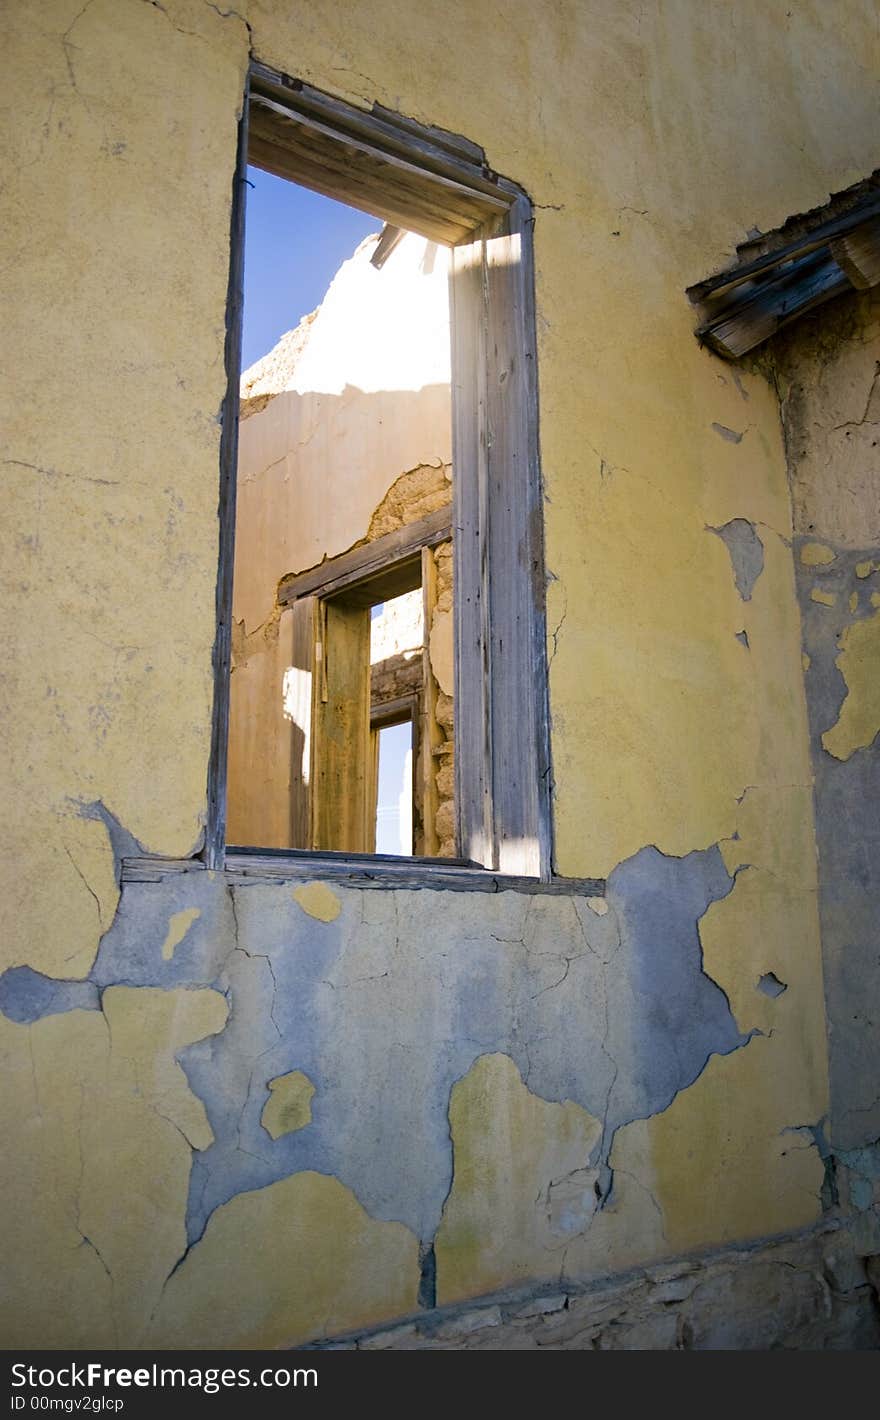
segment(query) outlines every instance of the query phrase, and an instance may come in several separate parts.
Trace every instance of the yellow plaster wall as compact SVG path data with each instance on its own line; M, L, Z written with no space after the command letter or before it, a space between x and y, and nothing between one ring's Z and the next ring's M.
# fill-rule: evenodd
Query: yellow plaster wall
M418 1241L403 1225L372 1221L348 1189L331 1177L305 1171L254 1192L239 1194L212 1216L204 1239L169 1282L148 1335L148 1344L160 1348L283 1347L377 1322L416 1309L418 1275Z
M4 332L13 367L3 386L5 501L2 711L6 740L3 962L82 977L116 906L111 847L105 826L80 810L99 800L146 849L173 856L193 852L202 836L210 726L218 455L231 179L238 111L248 53L356 102L379 102L485 144L490 163L534 197L543 473L545 481L557 865L563 873L601 873L648 842L674 854L730 839L741 817L736 801L751 784L773 829L707 927L713 972L727 984L743 1028L770 1009L748 995L753 971L770 967L799 979L774 1033L711 1065L662 1117L633 1126L631 1147L675 1245L793 1225L816 1214L814 1154L792 1161L781 1129L823 1114L825 1090L805 716L790 554L791 519L776 401L768 385L698 349L683 288L723 265L751 226L767 229L863 176L876 164L878 33L871 0L769 7L759 0L558 3L541 14L523 0L413 8L408 0L242 1L228 12L204 0L51 0L7 12L3 228ZM17 1089L6 1103L21 1147L4 1198L16 1246L7 1339L60 1345L134 1340L167 1267L179 1254L190 1145L200 1148L206 1126L174 1071L173 1050L133 1025L118 1047L106 1034L110 1013L69 1012L27 1028L0 1022ZM243 1289L259 1340L259 1273L248 1274L252 1235L277 1241L280 1217L311 1218L309 1279L333 1261L338 1235L360 1239L344 1302L321 1297L322 1315L346 1325L413 1305L415 1240L377 1231L337 1182L307 1176L232 1201L213 1222L215 1241L175 1274L155 1334L225 1345L233 1324L211 1310L218 1278ZM768 559L750 603L738 599L725 546L706 529L737 517L756 524ZM291 1302L278 1342L309 1325ZM786 859L780 888L767 885L777 850ZM607 1257L619 1266L628 1243L616 1232ZM208 1005L188 1030L219 1029ZM111 1294L102 1254L126 1280ZM773 940L780 969L754 944ZM82 1168L93 1178L77 1211ZM722 1181L720 1202L700 1200Z
M169 1272L186 1247L184 1215L193 1149L205 1149L213 1138L202 1103L191 1092L174 1055L184 1046L222 1029L228 1012L224 998L216 991L164 991L113 986L104 993L103 1011L69 1011L25 1027L0 1020L4 1088L2 1102L5 1284L0 1312L0 1332L5 1346L77 1347L138 1345Z

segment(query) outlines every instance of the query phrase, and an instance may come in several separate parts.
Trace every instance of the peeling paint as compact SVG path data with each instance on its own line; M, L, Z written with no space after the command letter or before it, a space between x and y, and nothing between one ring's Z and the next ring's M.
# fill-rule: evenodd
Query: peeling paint
M764 567L764 546L753 524L742 518L736 518L721 526L708 529L722 539L727 547L732 563L737 590L743 601L750 601L756 582Z
M341 905L338 897L327 885L319 882L314 882L297 887L293 891L292 896L305 913L317 920L328 923L333 921L339 916Z
M175 949L183 939L192 924L200 915L200 908L188 908L174 913L169 921L168 933L162 946L161 952L162 958L169 961L173 957Z
M268 1085L270 1095L262 1111L260 1122L272 1139L277 1139L283 1135L296 1132L312 1122L311 1100L315 1092L314 1084L300 1070L269 1080Z
M870 745L880 730L880 618L879 614L846 627L840 637L840 652L835 662L846 684L846 694L837 721L822 737L823 747L837 759L846 760L857 750Z
M736 431L726 426L716 422L712 422L712 429L721 437L729 443L740 444L744 436L743 432Z
M835 561L836 555L833 549L824 544L815 542L807 542L801 546L799 555L802 565L810 567L819 567L829 565Z

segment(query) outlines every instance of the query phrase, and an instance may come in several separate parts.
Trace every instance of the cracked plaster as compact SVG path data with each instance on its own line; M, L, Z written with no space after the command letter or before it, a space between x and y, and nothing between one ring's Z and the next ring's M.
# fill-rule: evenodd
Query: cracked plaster
M831 1092L828 1148L837 1154L874 1140L880 1132L880 1104L875 1085L880 1067L876 1027L880 986L877 971L877 923L880 894L880 831L876 809L880 790L880 712L876 689L880 679L880 625L873 596L880 559L880 523L877 475L880 294L872 290L835 303L776 342L773 357L781 400L795 515L798 587L801 610L812 762L815 779L816 828ZM814 596L816 570L834 604L817 606ZM824 564L816 568L811 548L824 548Z
M301 932L278 944L260 910L286 929L295 904L266 895L244 910L238 951L230 896L206 876L124 893L117 913L111 830L69 806L103 800L145 848L172 856L193 851L201 833L209 733L216 549L216 479L231 161L247 52L344 97L380 103L485 141L492 164L524 184L536 201L541 427L550 587L547 624L556 628L551 684L558 867L569 874L609 872L651 842L668 854L728 841L744 784L759 786L776 842L799 849L811 815L791 786L808 782L787 496L772 393L757 375L731 371L693 345L681 291L687 275L717 269L750 220L769 228L873 163L876 100L864 68L874 17L856 7L830 32L820 7L806 6L764 31L741 92L717 81L718 59L743 42L743 16L718 3L697 14L623 8L587 27L563 6L535 40L531 12L515 2L504 23L464 1L412 20L411 7L339 4L321 13L255 0L230 13L202 0L48 0L38 19L18 6L7 25L18 151L5 150L7 337L18 358L3 423L9 437L3 714L13 729L3 887L8 964L63 979L60 1011L27 1025L0 1020L11 1068L10 1129L27 1135L8 1193L16 1312L4 1334L47 1345L110 1345L137 1335L136 1312L179 1251L192 1151L179 1129L133 1096L129 1065L108 1063L107 1027L90 987L164 989L184 1012L219 981L233 1008L224 1032L179 1054L197 1094L213 1041L230 1062L201 1093L211 1131L258 1115L268 1057L242 1091L234 1068L250 1066L247 1020L267 1043L296 1019L299 975L281 1012L273 1000L290 954L321 1009L322 1037L339 1045L330 992L358 1003L394 1067L402 1003L386 1025L383 971L438 990L439 1016L416 995L404 1001L434 1052L462 1048L457 1067L494 1051L498 1008L516 962L526 1018L510 1057L535 1089L549 1071L554 1042L534 1039L527 1020L567 1002L565 1052L597 1075L602 1109L611 1069L600 1048L605 1006L591 994L616 948L613 929L581 952L571 906L540 909L524 934L521 903L451 904L440 933L436 903L394 923L366 903L362 961L335 954L356 894L327 929L299 914ZM754 1026L753 1009L804 1010L710 1063L661 1115L619 1126L611 1148L614 1191L586 1234L612 1269L673 1241L795 1217L792 1173L812 1152L773 1153L768 1201L756 1179L782 1120L822 1117L820 1052L809 852L787 864L793 920L765 894L707 967L728 995L738 1026L719 1013L729 1039ZM412 1285L382 1271L384 1228L360 1214L343 1184L308 1173L233 1197L168 1285L165 1336L207 1335L219 1295L226 1309L207 1339L238 1341L231 1305L260 1342L347 1320L343 1309L272 1313L287 1283L272 1262L291 1212L323 1219L310 1255L331 1258L337 1217L361 1240L365 1308L406 1309ZM762 528L766 565L748 605L738 598L725 552L703 530L742 517ZM320 1100L343 1096L352 1056L341 1049L316 1081L315 1119L293 1139L334 1132ZM108 1174L77 1222L82 1099L89 1103L87 1143ZM828 444L871 439L862 381ZM753 851L714 916L773 879ZM160 954L172 913L198 906L202 913L166 963ZM50 1006L34 979L12 978L12 1000L42 1014ZM777 1004L754 992L755 974L772 966L791 984ZM522 93L543 93L540 120L525 137L515 111ZM772 931L787 954L805 940L801 977L763 949ZM728 163L731 101L749 164ZM690 923L680 937L700 991L721 991L698 971ZM405 1138L397 1196L419 1191ZM749 438L720 440L710 423L742 429L742 400L749 399ZM112 1097L107 1070L130 1083L103 1116L88 1101ZM680 103L680 85L698 99L700 142ZM751 1009L738 1000L739 959L748 959ZM433 1120L448 1101L433 1081L424 1114ZM394 1255L415 1276L413 1245L404 1237ZM426 1158L449 1157L449 1140L435 1131ZM587 248L599 279L576 281ZM486 917L470 966L467 933ZM834 772L855 773L865 758L860 750ZM508 76L503 86L484 82L489 64ZM831 699L843 693L837 669L828 671ZM392 1122L402 1093L391 1078Z

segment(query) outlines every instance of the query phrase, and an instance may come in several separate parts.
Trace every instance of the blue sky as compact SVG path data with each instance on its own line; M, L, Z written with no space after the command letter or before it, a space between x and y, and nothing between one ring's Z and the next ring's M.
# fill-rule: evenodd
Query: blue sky
M297 325L301 317L320 304L337 269L367 234L381 230L382 220L249 166L245 237L243 371L269 351L281 335Z

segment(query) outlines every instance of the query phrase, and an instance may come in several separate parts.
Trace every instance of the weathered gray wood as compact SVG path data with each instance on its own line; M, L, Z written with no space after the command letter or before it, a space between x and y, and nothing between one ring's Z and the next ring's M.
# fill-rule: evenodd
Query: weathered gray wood
M880 283L880 220L874 220L831 242L830 246L831 254L856 290L866 290Z
M238 134L235 170L233 174L230 233L230 261L224 354L227 384L221 412L219 504L218 509L219 535L218 574L215 598L216 626L213 661L214 692L210 757L208 767L205 860L214 871L223 867L226 831L227 775L232 631L232 606L237 473L243 303L244 247L248 137L248 95L246 89Z
M416 157L426 171L438 173L492 194L497 188L496 176L487 169L483 150L465 138L431 127L427 127L374 104L371 111L363 110L261 64L253 63L251 67L251 87L254 92L275 99L295 112L314 117L341 131L364 138L377 147L410 159Z
M382 728L404 722L408 719L415 719L418 712L418 705L419 697L417 693L399 696L392 700L373 702L370 710L371 728Z
M458 849L463 856L491 868L496 866L491 790L492 732L489 681L489 647L488 542L485 532L488 519L487 326L484 242L481 238L453 250L450 271L452 362L454 530L454 641L455 799Z
M749 262L741 264L688 288L688 294L695 303L703 303L722 296L732 288L769 272L784 263L810 254L829 244L832 239L849 232L880 215L880 196L873 194L864 199L844 215L817 226L801 237Z
M375 249L370 259L371 265L380 271L387 260L406 234L402 228L386 223L381 233Z
M403 526L369 543L326 560L314 567L283 581L278 593L279 604L286 605L307 594L319 594L324 597L345 593L347 600L353 600L349 590L357 583L364 583L389 571L392 564L399 568L409 561L413 564L411 572L407 573L402 591L411 590L420 585L421 549L448 540L451 534L451 511L448 504L418 521ZM366 605L383 598L378 593L365 589Z
M605 897L606 883L603 879L554 877L546 881L531 877L504 875L449 860L403 859L382 855L283 854L253 853L230 848L224 876L227 884L241 886L320 879L357 889L482 891L492 893L512 891L538 895L560 895L572 897ZM132 858L123 860L121 877L124 884L159 882L185 873L206 871L204 863L199 860Z
M439 799L437 791L435 753L446 740L436 718L438 687L431 662L429 640L437 598L437 572L433 551L425 546L422 551L421 583L424 642L421 658L422 680L418 709L419 721L418 753L415 757L417 796L420 805L421 837L416 837L416 851L428 856L437 854L440 844L436 821Z
M367 851L371 840L369 803L370 703L370 616L368 608L337 601L322 604L323 635L320 644L322 677L313 676L311 779L311 847L316 850Z
M287 107L265 95L253 94L250 107L251 161L281 175L382 217L396 225L422 233L437 241L458 242L493 214L504 210L505 202L487 183L475 188L471 177L466 182L437 171L429 172L387 144L352 132L344 132L302 112L292 114Z
M721 316L699 327L697 333L700 340L725 357L735 359L764 341L795 319L851 287L845 274L830 256L821 251L804 259L794 271L786 271L775 281L768 281L751 296L728 307Z
M488 334L488 453L490 599L490 658L492 734L492 795L497 867L507 873L550 876L549 760L546 705L547 678L540 476L538 452L536 347L531 301L531 212L526 198L516 199L504 224L486 239Z

